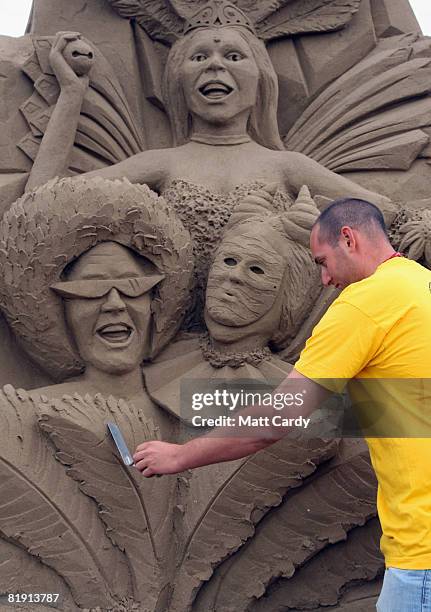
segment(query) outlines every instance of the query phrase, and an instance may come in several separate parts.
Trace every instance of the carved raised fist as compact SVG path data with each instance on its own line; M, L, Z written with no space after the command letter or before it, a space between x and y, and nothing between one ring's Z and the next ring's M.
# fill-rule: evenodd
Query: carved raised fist
M85 92L88 86L89 80L88 75L94 63L94 50L86 40L82 38L80 33L74 32L59 32L56 36L49 57L51 67L59 83L61 88L78 89Z

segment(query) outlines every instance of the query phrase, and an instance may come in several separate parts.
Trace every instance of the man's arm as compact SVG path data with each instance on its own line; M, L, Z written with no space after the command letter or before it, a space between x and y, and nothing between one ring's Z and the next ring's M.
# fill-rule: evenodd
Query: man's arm
M135 464L145 477L149 477L158 474L176 473L189 469L211 464L238 459L254 453L274 443L292 431L290 427L274 427L269 425L258 428L254 427L249 428L242 426L216 428L206 435L202 436L180 445L157 441L146 442L138 446L134 455ZM301 416L306 417L316 410L331 392L293 369L286 378L273 393L302 393L304 402L301 406L293 406L284 408L281 413L283 417L293 418ZM239 412L235 416L249 417L268 417L270 424L274 415L279 413L271 406L251 406Z

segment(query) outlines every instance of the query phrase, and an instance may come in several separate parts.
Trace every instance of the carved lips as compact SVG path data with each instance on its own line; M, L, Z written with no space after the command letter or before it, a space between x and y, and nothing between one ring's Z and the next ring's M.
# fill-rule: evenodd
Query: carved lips
M101 339L106 342L110 344L127 344L131 337L134 331L132 327L125 323L109 323L111 324L106 324L98 328L96 332Z
M233 92L234 88L227 84L219 80L211 80L199 88L199 92L208 99L214 100L218 100L226 97Z

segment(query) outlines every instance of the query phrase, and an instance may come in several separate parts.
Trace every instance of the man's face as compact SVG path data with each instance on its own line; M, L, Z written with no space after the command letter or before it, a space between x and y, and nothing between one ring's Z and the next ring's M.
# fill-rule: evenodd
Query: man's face
M319 240L319 228L317 224L312 230L310 240L310 248L315 261L321 267L321 279L324 286L333 286L341 290L351 284L361 279L356 260L350 253L346 242L341 235L338 243L334 246Z

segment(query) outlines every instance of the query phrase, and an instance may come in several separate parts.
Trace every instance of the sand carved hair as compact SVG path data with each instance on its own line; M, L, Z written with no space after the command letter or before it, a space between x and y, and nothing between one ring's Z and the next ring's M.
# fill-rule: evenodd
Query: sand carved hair
M10 325L30 357L57 380L63 380L84 370L84 366L70 338L65 321L62 299L50 289L51 285L60 281L66 267L84 253L99 243L109 241L117 242L149 260L165 278L155 287L151 305L153 319L151 345L151 356L157 354L175 335L188 304L192 262L192 253L189 234L164 201L144 185L133 185L127 180L108 181L100 178L56 179L19 199L5 215L0 225L0 305Z
M268 194L265 190L254 192L245 198L235 209L226 227L226 233L237 234L254 224L253 231L259 231L257 224L262 224L262 235L268 230L272 236L272 245L283 258L286 264L281 290L283 294L280 320L278 329L271 339L271 347L276 350L280 350L288 346L289 342L295 337L314 304L321 289L318 270L309 249L309 243L311 230L320 213L311 197L308 187L303 186L297 199L286 212L276 213L276 196L272 205L268 205Z

